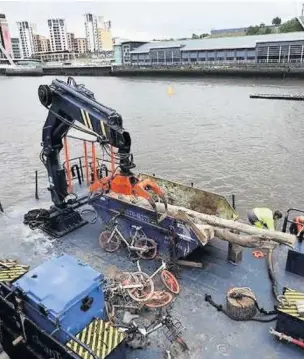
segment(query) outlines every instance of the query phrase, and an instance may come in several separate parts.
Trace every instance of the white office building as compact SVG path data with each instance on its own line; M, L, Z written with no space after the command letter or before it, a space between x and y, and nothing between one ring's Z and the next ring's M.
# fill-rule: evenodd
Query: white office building
M67 30L66 28L65 19L61 19L57 18L59 19L49 19L48 21L48 25L50 36L50 43L51 51L61 51L68 50Z
M21 49L23 58L29 58L33 55L34 51L34 44L33 37L32 24L31 24L27 21L20 21L22 22L17 22L17 27L18 27Z
M87 13L89 14L85 14L85 31L87 42L87 46L88 52L94 53L99 51L99 42L98 29L99 19L95 16L92 14Z

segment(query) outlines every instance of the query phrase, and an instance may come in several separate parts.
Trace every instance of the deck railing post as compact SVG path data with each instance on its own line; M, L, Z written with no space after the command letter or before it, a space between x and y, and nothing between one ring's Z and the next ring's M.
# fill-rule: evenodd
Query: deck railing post
M39 200L38 187L38 172L36 169L35 174L35 199L38 200Z

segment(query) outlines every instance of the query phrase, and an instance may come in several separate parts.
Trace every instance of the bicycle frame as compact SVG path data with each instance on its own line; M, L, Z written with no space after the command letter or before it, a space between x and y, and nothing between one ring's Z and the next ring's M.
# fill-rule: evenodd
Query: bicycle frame
M119 236L120 240L122 240L125 244L129 250L134 250L142 252L145 252L146 250L146 248L137 247L133 245L134 239L135 239L138 232L138 230L137 228L135 234L132 238L131 244L127 241L119 230L117 226L118 225L116 225L113 230L109 238L108 242L110 242L115 234L116 234Z
M150 277L149 275L150 279L153 279L158 273L167 268L167 266L165 262L163 261L162 260L162 264ZM137 262L137 267L139 272L143 272L142 271L138 260Z
M146 329L148 328L139 328L138 326L138 329L139 333L145 337L146 337L152 333L158 330L159 329L165 325L163 323L159 323L152 328L148 330Z

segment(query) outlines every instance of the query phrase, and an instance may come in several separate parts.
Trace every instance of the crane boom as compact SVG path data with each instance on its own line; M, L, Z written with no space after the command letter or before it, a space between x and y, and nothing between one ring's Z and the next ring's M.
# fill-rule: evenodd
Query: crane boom
M51 193L53 202L59 207L65 206L64 200L68 194L65 176L65 171L60 164L59 155L62 148L62 139L72 127L77 128L77 122L85 126L86 130L82 130L95 136L101 145L110 145L118 149L119 164L122 175L131 176L132 174L130 170L135 167L132 154L130 153L131 143L131 138L129 133L124 130L122 118L114 109L105 106L96 101L94 94L82 85L77 85L73 78L68 78L67 83L57 79L52 82L51 86L41 85L38 90L38 95L41 102L49 111L43 130L42 141L42 158L48 172Z

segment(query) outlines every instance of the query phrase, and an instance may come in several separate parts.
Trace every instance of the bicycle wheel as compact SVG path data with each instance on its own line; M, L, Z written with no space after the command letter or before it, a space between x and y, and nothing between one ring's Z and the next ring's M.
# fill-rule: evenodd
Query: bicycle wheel
M137 250L135 251L137 255L141 258L148 260L151 260L155 258L157 254L157 243L153 240L148 238L144 238L143 237L136 239L134 242L134 246L137 247L145 249L145 251Z
M183 352L184 351L189 351L189 348L187 344L183 339L182 337L178 336L176 339L176 341L180 346Z
M130 288L126 289L129 296L134 300L138 302L142 302L150 299L152 296L154 292L154 284L153 280L149 277L149 275L143 272L133 272L132 275L133 280L130 281L130 284L141 284L141 288Z
M167 270L163 270L161 273L161 278L163 283L166 287L168 289L174 294L179 294L180 292L180 287L178 282L176 278L172 273Z
M115 233L110 240L110 238L112 234L112 232L108 231L102 231L99 237L99 243L102 249L103 249L108 252L114 252L118 250L120 245L120 240Z
M155 291L151 299L148 300L144 305L150 308L159 308L163 307L167 305L173 300L173 295L169 292L165 291L159 292L161 291Z

